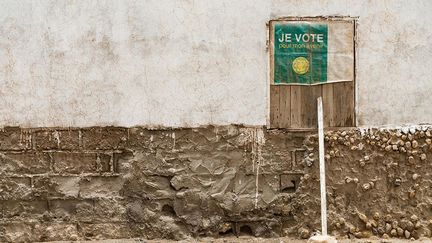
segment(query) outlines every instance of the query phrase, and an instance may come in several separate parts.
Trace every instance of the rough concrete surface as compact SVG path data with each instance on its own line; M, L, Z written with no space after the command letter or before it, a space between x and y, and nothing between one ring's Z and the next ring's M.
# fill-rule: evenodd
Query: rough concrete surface
M51 128L28 129L6 128L0 132L0 216L0 241L13 242L131 238L189 240L204 237L214 238L240 236L271 238L284 237L307 239L320 229L317 137L314 132L292 132L281 130L268 130L258 127L218 126L183 129L150 130L145 128L98 127L61 129ZM339 238L360 239L371 237L413 239L431 236L432 219L431 202L431 159L432 129L425 127L398 130L363 130L357 129L326 132L327 193L329 233Z
M122 1L105 0L101 1L75 0L44 1L26 0L1 0L0 6L0 126L17 125L27 127L54 126L99 126L103 125L136 126L194 127L208 124L221 125L232 124L265 125L269 113L268 108L269 71L267 42L268 34L266 25L269 20L287 16L316 16L329 15L358 16L356 70L358 125L364 126L413 123L418 124L432 121L429 105L432 101L430 75L432 48L430 41L432 37L431 16L432 0L359 1L355 0L271 0L226 0L174 1L170 0Z

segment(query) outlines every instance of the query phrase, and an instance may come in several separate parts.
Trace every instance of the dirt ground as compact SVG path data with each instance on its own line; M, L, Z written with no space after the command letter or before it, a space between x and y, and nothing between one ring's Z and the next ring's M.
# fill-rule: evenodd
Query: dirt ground
M284 238L262 238L240 237L228 237L219 239L209 238L195 239L178 241L164 240L155 240L133 239L115 239L111 240L89 241L74 241L74 243L244 243L248 242L261 243L306 243L308 240L302 240L290 238L282 237ZM419 242L432 242L432 239L428 238L424 238L417 240L393 239L384 239L372 238L370 239L338 239L338 242L343 243L396 243ZM56 241L50 243L65 243L71 241Z

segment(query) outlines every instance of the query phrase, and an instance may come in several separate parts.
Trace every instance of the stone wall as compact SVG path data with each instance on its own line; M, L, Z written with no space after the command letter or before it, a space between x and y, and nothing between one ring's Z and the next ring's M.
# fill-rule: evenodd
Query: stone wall
M282 130L268 130L258 127L223 126L183 129L159 129L107 127L59 129L55 128L33 129L5 128L0 133L0 241L13 242L141 237L150 239L155 238L181 239L204 236L221 237L231 235L249 235L265 237L290 236L305 238L320 229L317 136L312 132L290 132ZM397 130L346 130L326 132L326 151L329 222L329 231L334 235L360 238L369 236L418 238L422 236L430 236L432 196L431 163L431 131L426 128Z

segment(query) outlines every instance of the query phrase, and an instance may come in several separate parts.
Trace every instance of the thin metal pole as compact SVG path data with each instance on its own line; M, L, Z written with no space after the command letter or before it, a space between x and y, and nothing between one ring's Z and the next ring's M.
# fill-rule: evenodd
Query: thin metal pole
M326 194L325 171L324 148L324 143L323 120L323 110L322 97L317 98L318 116L318 125L319 147L319 158L320 180L321 203L321 217L322 235L325 236L327 235L327 217L326 198Z

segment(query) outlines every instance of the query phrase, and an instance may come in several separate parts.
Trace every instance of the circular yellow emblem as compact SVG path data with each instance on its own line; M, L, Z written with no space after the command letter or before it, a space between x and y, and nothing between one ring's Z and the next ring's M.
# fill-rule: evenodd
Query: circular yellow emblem
M299 57L295 58L292 64L293 71L298 74L304 74L308 72L309 70L309 61L304 57Z

